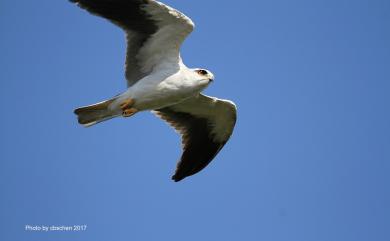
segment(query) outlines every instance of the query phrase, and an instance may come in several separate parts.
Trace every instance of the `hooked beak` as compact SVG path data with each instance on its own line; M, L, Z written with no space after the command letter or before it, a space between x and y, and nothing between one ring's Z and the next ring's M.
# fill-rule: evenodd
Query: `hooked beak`
M213 82L214 80L214 75L210 74L209 77L209 82Z

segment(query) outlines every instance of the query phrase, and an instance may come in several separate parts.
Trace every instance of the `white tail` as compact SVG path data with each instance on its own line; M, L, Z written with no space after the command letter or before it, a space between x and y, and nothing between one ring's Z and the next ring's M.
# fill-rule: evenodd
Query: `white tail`
M86 127L89 127L96 124L110 119L116 117L120 115L117 111L109 109L109 106L115 99L116 98L105 101L92 105L78 108L74 112L78 117L78 122Z

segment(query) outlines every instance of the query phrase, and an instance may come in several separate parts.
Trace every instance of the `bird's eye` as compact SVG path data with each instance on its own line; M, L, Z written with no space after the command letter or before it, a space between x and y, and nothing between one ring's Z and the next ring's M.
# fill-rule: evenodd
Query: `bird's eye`
M205 70L197 70L197 73L201 75L206 75L209 73Z

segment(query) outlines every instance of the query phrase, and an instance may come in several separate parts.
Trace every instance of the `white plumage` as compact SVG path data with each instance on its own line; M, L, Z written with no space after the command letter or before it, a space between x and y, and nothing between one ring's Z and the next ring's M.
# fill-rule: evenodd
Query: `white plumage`
M126 68L125 72L128 88L125 92L109 100L96 104L76 109L75 112L78 116L79 123L87 127L118 116L129 117L140 111L150 110L169 123L182 135L183 145L183 153L172 180L179 181L198 172L208 165L221 149L231 136L236 120L236 108L233 102L206 96L199 93L213 81L214 77L210 71L202 69L190 69L185 66L180 56L180 46L185 39L193 30L194 24L188 17L176 10L157 1L151 0L70 0L90 12L105 18L122 28L126 32L127 40Z

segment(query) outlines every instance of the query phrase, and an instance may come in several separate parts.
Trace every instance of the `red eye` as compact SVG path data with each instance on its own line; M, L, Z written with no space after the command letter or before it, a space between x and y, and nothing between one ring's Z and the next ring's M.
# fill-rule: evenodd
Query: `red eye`
M197 70L197 73L201 75L206 75L209 73L205 70Z

